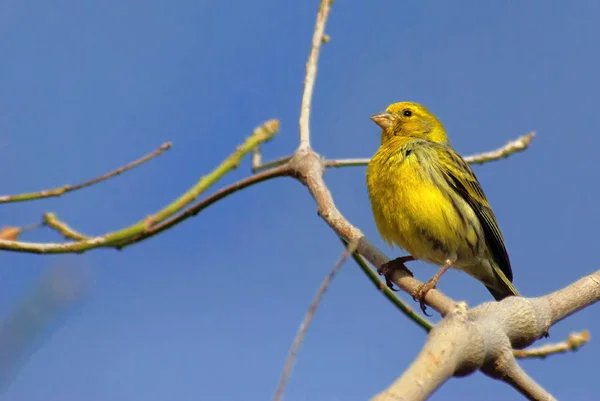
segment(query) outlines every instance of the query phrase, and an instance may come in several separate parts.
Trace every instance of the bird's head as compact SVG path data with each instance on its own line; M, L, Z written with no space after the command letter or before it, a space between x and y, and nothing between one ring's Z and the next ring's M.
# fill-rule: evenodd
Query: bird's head
M409 137L422 139L441 144L447 144L448 140L443 126L440 121L423 106L419 104L410 102L400 102L389 105L384 112L373 115L371 119L382 128L381 143L384 144L396 137Z

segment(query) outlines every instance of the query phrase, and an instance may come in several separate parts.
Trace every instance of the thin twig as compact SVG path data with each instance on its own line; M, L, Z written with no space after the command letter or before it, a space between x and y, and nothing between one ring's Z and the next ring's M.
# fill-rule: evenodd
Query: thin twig
M548 356L577 350L586 343L590 341L590 333L586 330L581 332L571 333L565 341L553 344L546 344L539 347L521 350L513 350L513 355L517 358L521 359L530 358L539 358L543 359Z
M493 151L486 152L470 156L464 159L471 164L482 164L491 161L499 160L508 157L509 155L526 150L535 136L534 132L529 133L509 142L502 147Z
M464 157L465 161L471 164L483 164L487 162L494 161L504 158L524 150L528 148L535 135L534 133L530 133L509 141L506 145L491 151L475 154ZM370 158L349 158L347 159L339 159L327 160L324 162L326 168L336 168L362 166L368 165ZM263 163L259 153L255 160L253 159L252 171L255 173L279 166L288 162L293 157L290 155Z
M327 19L330 12L332 0L321 0L318 11L314 30L311 49L306 66L306 73L304 83L304 90L302 98L299 122L300 142L298 150L304 151L310 149L310 128L309 126L311 105L317 70L319 55L324 36L324 32Z
M79 184L73 185L66 185L57 188L30 193L26 193L14 195L8 195L0 196L0 203L19 202L23 202L52 197L57 197L69 192L85 188L119 175L140 165L158 156L167 150L171 148L172 144L167 142L154 151L144 156L139 159L117 169L103 175Z
M357 166L366 166L370 162L370 158L352 158L348 159L327 160L325 163L325 167L330 168L352 167Z
M325 278L321 284L301 324L294 340L281 375L277 389L273 399L275 401L280 401L283 397L283 393L291 372L295 359L297 353L316 311L321 299L336 275L339 271L348 257L356 250L357 242L353 242L348 245L330 272Z
M487 162L494 161L505 158L515 153L517 153L527 149L536 134L532 132L510 141L503 146L497 149L464 157L464 160L470 164L483 164ZM325 167L330 168L336 168L354 166L366 166L370 160L369 158L353 158L351 159L347 159L329 160L325 161Z
M83 234L73 229L68 225L64 222L60 221L57 216L53 213L45 213L43 216L43 224L61 234L64 238L73 240L77 241L89 239L90 237Z
M257 152L258 156L253 157L252 172L255 173L277 167L286 163L293 157L291 156L287 156L283 157L270 161L266 163L262 163L259 150Z

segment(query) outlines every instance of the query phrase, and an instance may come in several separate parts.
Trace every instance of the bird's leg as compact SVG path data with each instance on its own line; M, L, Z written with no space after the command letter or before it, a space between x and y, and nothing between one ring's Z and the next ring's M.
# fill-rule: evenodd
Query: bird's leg
M432 278L422 285L412 294L414 300L418 300L420 304L421 309L425 315L429 315L426 312L426 307L424 299L428 291L435 288L438 282L441 277L452 265L454 261L447 259L444 264L436 274Z
M404 270L407 273L413 278L413 274L404 264L404 263L415 260L414 256L408 255L407 256L403 256L387 262L381 265L377 270L378 274L384 276L386 280L386 285L395 292L399 290L395 289L393 283L389 277L390 277L393 270L398 269Z

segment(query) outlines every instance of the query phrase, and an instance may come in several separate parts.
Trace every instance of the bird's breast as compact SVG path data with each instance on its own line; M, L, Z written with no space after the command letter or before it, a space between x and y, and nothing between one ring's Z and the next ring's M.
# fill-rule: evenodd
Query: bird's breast
M394 157L384 152L378 152L369 163L367 174L367 185L376 224L383 239L390 244L394 243L407 251L415 258L442 265L448 257L457 258L459 262L468 262L479 256L480 250L479 232L481 228L475 214L468 204L440 177L435 175L439 173L431 158L420 157L418 150L410 152L399 152L400 156Z

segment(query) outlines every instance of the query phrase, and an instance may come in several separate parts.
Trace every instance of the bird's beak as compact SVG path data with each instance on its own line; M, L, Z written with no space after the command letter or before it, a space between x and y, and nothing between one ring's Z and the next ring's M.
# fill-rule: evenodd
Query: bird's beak
M383 129L386 129L391 127L393 123L394 119L393 115L387 112L383 112L374 115L369 118Z

